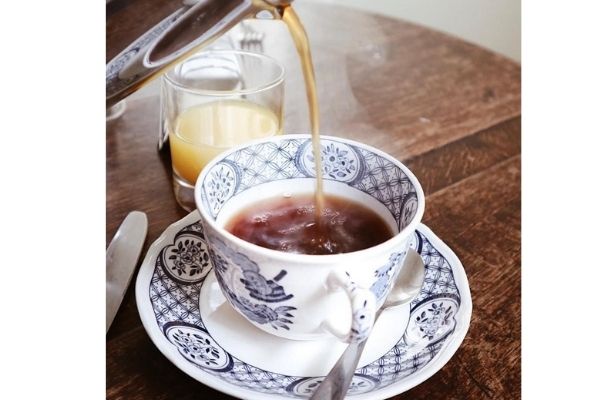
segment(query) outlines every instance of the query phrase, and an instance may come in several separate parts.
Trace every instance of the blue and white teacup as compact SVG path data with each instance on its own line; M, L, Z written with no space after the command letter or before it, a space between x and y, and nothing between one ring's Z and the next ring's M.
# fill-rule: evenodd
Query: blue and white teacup
M350 253L330 255L309 255L288 253L264 248L240 239L224 229L225 223L239 211L262 200L286 194L307 194L315 191L315 164L309 135L283 135L260 140L239 146L216 157L201 173L195 187L195 198L207 239L216 276L223 294L234 308L254 325L271 334L290 339L307 340L320 339L332 334L347 342L359 341L368 335L372 327L376 310L380 307L393 279L403 263L405 253L424 212L424 195L420 184L407 167L392 157L372 147L342 138L321 136L321 153L324 175L324 192L358 202L379 214L393 229L394 237L374 247Z

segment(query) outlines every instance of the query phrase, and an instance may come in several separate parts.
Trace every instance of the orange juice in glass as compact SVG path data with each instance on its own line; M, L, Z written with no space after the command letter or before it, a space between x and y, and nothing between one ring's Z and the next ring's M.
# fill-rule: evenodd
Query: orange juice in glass
M283 85L284 71L282 66L272 58L263 55L234 50L216 50L199 53L177 66L163 77L161 94L162 128L169 136L173 173L173 186L176 199L183 208L189 211L194 209L193 188L200 171L213 157L233 146L255 139L281 134L283 122Z

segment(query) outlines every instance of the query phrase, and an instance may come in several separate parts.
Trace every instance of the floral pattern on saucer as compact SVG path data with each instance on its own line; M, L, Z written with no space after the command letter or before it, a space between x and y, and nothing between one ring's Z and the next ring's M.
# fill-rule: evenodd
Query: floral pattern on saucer
M305 378L294 381L286 390L287 392L303 397L307 397L313 394L324 379L324 377L316 377L312 378ZM347 393L350 395L365 393L370 391L377 387L379 381L369 376L359 374L355 374L351 382Z
M290 376L257 368L230 354L213 339L203 322L199 309L199 296L202 285L202 280L193 284L178 282L161 263L162 257L157 257L147 293L154 311L155 321L164 336L187 362L227 384L257 393L272 394L287 397L309 397L323 377ZM427 366L442 349L456 327L455 317L461 306L461 296L456 284L451 266L444 256L438 251L423 233L417 231L410 243L422 256L426 266L425 279L421 292L412 302L407 330L400 340L381 357L369 364L357 369L349 394L368 393L379 390L411 376ZM202 239L202 226L197 222L185 227L177 233L176 238L193 233ZM172 246L168 245L161 249L161 253Z
M411 320L406 330L404 339L407 344L417 343L425 339L432 343L444 338L454 331L456 323L454 316L458 308L458 304L455 300L447 298L434 298L421 304L412 311L417 316Z
M207 368L214 371L227 371L231 369L233 361L228 353L217 344L205 330L190 324L175 322L177 323L167 323L164 329L165 335L170 342L176 346L180 354L189 361L203 368Z
M176 281L182 283L193 283L201 281L208 273L212 269L212 264L207 245L205 241L196 234L190 233L183 233L176 238L175 244L165 247L161 253L161 265L167 274L168 274Z

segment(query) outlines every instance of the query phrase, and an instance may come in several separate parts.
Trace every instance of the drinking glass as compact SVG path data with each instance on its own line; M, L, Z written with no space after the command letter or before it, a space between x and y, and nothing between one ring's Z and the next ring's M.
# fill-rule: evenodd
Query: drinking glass
M233 146L255 139L281 134L283 125L284 68L278 61L266 55L237 50L212 50L198 53L163 75L161 85L161 141L168 137L171 152L173 185L175 197L180 206L189 211L195 209L194 196L194 185L201 170L212 158Z

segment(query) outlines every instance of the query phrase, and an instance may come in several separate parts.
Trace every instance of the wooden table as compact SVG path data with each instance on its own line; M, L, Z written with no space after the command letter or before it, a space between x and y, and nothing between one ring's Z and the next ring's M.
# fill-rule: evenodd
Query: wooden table
M296 6L311 39L322 111L322 132L355 139L380 148L404 161L420 179L427 197L424 220L461 258L469 279L473 301L472 323L464 342L449 363L427 381L393 399L520 399L520 124L520 64L460 40L409 23L344 8L298 1ZM107 241L111 239L125 215L134 208L148 213L149 229L144 252L167 226L188 214L177 206L171 190L169 157L157 153L158 125L158 96L128 101L125 115L107 127ZM107 399L227 399L232 398L197 382L176 368L156 349L140 323L132 284L107 336ZM287 66L285 132L308 132L307 108L299 64L286 31L281 22L257 22L254 27L267 32L263 51L278 58ZM108 7L107 58L111 58L126 45L122 37L143 32L178 2L141 0L116 0Z

